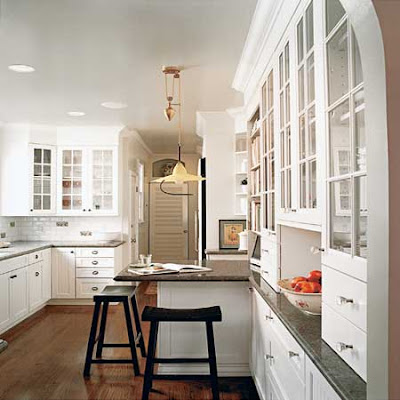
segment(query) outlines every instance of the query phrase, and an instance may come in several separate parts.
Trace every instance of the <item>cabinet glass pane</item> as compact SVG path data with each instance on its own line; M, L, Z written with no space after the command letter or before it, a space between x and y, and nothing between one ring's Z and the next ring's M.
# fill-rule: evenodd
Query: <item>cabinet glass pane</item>
M112 209L112 196L106 195L105 197L104 195L103 202L103 207L105 210L109 210Z
M300 164L300 207L302 208L306 208L307 206L307 193L306 188L307 183L306 176L307 178L306 169L306 164L305 162Z
M309 169L309 175L310 173L309 182L309 193L310 199L309 208L316 208L317 206L317 178L316 180L317 171L316 164L317 166L316 160L314 160L310 162Z
M269 203L270 215L269 222L270 220L269 228L271 231L275 231L275 193L271 193L269 196Z
M362 90L355 94L354 98L355 114L355 144L356 170L359 171L366 171L366 151L367 153L366 144L365 121L365 114L364 91Z
M355 211L355 255L363 258L367 258L367 234L368 220L367 197L367 179L366 175L361 177L356 177L354 181L355 189L354 203Z
M94 165L93 168L93 178L95 179L99 179L103 177L103 170L102 166L98 166Z
M290 126L289 126L286 131L286 152L287 160L286 165L291 165L291 131Z
M64 166L63 169L63 177L66 178L71 178L72 176L72 167L70 166Z
M355 87L360 84L363 80L363 73L360 54L359 49L358 43L356 38L354 32L352 32L353 44L352 48L353 56L353 87Z
M42 165L36 165L35 163L34 168L34 176L37 177L41 176L42 174Z
M80 181L74 181L73 184L73 193L74 195L79 194L83 193L82 192L82 182Z
M271 109L273 106L273 72L271 72L268 77L268 110L272 110Z
M262 87L262 117L265 117L267 111L267 107L266 90L266 83L264 83L264 85Z
M63 153L63 164L71 164L72 162L72 151L70 150L64 150Z
M34 179L34 181L33 190L34 194L40 194L42 190L41 179Z
M329 124L330 146L330 176L338 176L349 173L351 170L351 139L349 123L350 116L349 111L349 102L345 101L329 113Z
M315 108L314 106L309 109L308 114L308 135L309 139L308 148L308 155L311 156L316 154L316 134L315 113Z
M289 53L289 44L286 44L284 52L285 52L285 81L286 83L289 79L290 64Z
M42 150L40 149L34 149L34 163L39 163L39 165L42 161Z
M286 152L285 134L285 133L286 132L282 131L280 136L281 138L281 166L283 169L286 165L287 158L285 154Z
M283 87L284 80L283 65L283 54L281 54L279 58L279 77L280 89L284 88Z
M63 194L71 194L72 189L72 185L70 180L63 180L62 187L63 185Z
M314 43L314 39L313 18L313 3L311 2L306 11L306 40L307 52L313 47Z
M285 171L281 171L281 208L286 208L286 198L285 200L286 192L286 182Z
M33 198L33 209L36 210L41 210L42 208L42 197L39 195L34 195Z
M71 209L72 201L72 197L70 196L65 196L65 194L62 198L62 206L63 210L67 210Z
M272 150L274 147L274 114L275 113L271 112L269 118L269 135L270 149L268 150Z
M303 115L301 115L299 119L299 134L300 138L299 143L299 155L300 159L304 159L306 156L306 141L305 122L305 116Z
M113 187L112 180L105 180L104 183L104 190L103 188L104 192L102 193L107 194L111 195L112 193Z
M99 210L102 209L102 196L93 196L93 206L95 210Z
M312 103L315 99L315 82L314 61L314 54L312 53L307 60L307 104L308 104Z
M284 122L289 123L290 121L290 87L291 86L287 85L285 91L286 91L285 96L286 102L285 100L286 115L285 113L286 119L286 121Z
M76 178L81 178L82 176L82 167L80 166L74 166L73 169L73 177Z
M304 66L303 66L299 69L298 74L298 107L299 111L302 111L304 108L305 103L304 100L305 96L304 94L305 90L304 83Z
M340 20L345 14L345 11L339 0L326 0L326 24L327 36L337 24Z
M51 175L51 166L49 165L43 165L43 176L46 177L50 177Z
M102 181L100 180L94 180L93 183L93 195L97 195L101 194L102 190Z
M303 23L303 19L301 19L297 26L297 50L298 64L299 62L300 64L304 57L304 42Z
M50 194L51 192L51 181L48 179L43 179L43 193L46 194Z
M43 210L50 210L51 208L51 197L47 195L44 195L43 198Z
M352 254L352 248L351 239L352 225L351 213L352 205L352 196L351 179L346 179L330 183L330 248L350 254Z
M291 192L292 188L291 173L291 169L288 169L287 172L287 183L286 204L287 208L291 208L291 199L292 197Z
M104 178L112 178L112 166L105 166L104 168L104 172L103 174Z
M281 129L285 124L284 111L284 94L283 91L280 95L280 125Z
M73 153L73 164L82 164L82 151L80 150L74 150Z
M51 162L51 150L47 149L44 149L43 152L43 163L50 164Z
M80 210L82 207L82 198L79 196L73 196L72 206L74 210Z
M348 45L347 24L344 24L335 34L328 43L327 48L328 76L328 90L329 104L331 104L347 93L349 89L349 79L348 56Z
M93 153L93 164L96 165L102 165L103 161L103 152L100 150L94 150Z

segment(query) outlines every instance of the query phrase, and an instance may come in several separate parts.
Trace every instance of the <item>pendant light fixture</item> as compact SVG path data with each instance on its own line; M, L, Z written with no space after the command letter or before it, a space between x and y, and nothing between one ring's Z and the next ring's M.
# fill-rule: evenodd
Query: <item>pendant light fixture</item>
M178 108L178 161L173 170L172 174L165 177L159 178L151 182L160 183L160 190L164 193L170 195L186 196L191 194L175 193L168 192L163 189L163 183L169 183L182 184L186 182L199 182L206 179L198 175L193 175L188 173L181 159L182 147L182 137L183 133L182 122L182 111L181 88L181 68L173 66L163 66L162 71L165 77L165 84L166 98L168 102L168 107L164 110L164 114L169 122L175 117L176 111L173 107L174 106ZM176 81L178 85L178 98L176 102L174 102L175 90L175 85ZM172 77L171 88L171 92L168 91L168 82Z

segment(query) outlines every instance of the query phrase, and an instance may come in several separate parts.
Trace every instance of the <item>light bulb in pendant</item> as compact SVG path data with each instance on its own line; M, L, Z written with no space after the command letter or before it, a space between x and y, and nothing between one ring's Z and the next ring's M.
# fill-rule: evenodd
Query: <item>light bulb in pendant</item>
M176 113L175 109L171 106L171 104L169 101L168 106L164 111L164 114L167 120L170 121L172 120Z

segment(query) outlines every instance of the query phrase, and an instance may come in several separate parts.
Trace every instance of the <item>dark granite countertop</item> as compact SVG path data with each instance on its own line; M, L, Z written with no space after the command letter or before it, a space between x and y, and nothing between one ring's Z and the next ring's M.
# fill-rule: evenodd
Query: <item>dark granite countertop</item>
M321 317L306 314L300 311L290 304L284 295L277 293L262 279L260 274L256 270L251 270L249 279L251 284L260 294L270 307L301 346L307 355L313 362L337 393L344 400L366 400L366 383L321 339Z
M177 264L196 265L201 265L212 269L212 271L196 273L180 273L153 275L138 275L130 272L126 269L121 272L113 279L117 281L248 281L250 273L248 261L213 260L205 260L200 263L197 261L186 261L176 262Z
M210 255L245 255L247 254L247 250L229 249L206 249L205 252L205 254Z
M50 241L18 241L11 243L10 247L6 248L0 248L0 261L6 260L12 258L19 256L25 255L33 252L43 250L48 248L57 247L117 247L123 244L123 241Z

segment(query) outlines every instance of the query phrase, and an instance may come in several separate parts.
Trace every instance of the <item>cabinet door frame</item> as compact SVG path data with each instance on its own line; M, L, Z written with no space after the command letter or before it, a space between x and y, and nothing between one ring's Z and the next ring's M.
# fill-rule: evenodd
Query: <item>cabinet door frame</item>
M29 204L29 210L28 215L55 215L57 208L57 202L56 189L58 180L57 177L57 147L53 145L48 145L33 143L29 143L29 186L29 197L30 195ZM34 210L34 202L33 198L34 194L34 149L50 150L51 154L51 175L50 196L51 206L50 210Z

